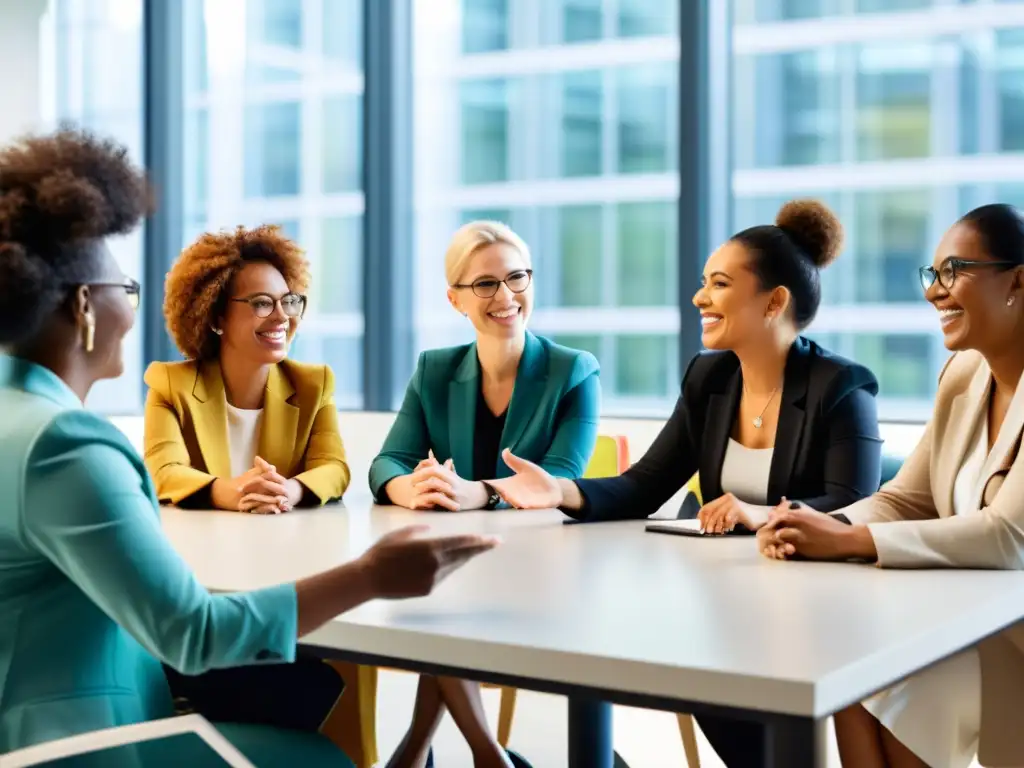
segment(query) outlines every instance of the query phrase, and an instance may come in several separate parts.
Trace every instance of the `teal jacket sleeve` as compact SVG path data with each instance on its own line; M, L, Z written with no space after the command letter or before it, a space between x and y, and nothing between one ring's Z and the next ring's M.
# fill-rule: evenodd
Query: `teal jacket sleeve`
M378 503L389 504L385 487L392 479L411 473L420 461L427 457L430 447L430 439L421 395L425 369L424 360L421 354L417 367L408 385L404 399L380 451L371 464L369 472L369 483L372 495Z
M578 357L574 365L574 378L581 379L563 397L559 405L557 422L553 439L547 452L539 464L552 476L570 479L576 479L583 476L594 450L597 440L600 417L601 393L598 363L591 355L584 353Z
M57 416L36 441L27 462L22 533L27 542L44 554L105 613L158 659L185 674L197 674L212 668L294 660L297 631L297 602L294 586L290 584L247 593L211 595L196 578L165 537L141 460L114 426L87 411L68 411Z

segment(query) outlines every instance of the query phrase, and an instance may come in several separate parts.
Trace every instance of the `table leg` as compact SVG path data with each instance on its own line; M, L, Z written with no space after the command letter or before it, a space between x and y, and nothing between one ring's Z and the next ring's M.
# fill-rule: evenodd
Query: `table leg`
M812 718L787 717L775 720L769 724L767 735L767 748L765 752L765 768L826 768L827 761L826 720L818 721Z
M614 768L612 742L612 705L606 702L582 697L568 697L568 710L569 764L570 768Z

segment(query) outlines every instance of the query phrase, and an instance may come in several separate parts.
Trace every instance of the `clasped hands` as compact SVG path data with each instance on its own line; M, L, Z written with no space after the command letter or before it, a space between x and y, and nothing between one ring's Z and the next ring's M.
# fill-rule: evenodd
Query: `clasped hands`
M802 504L790 502L784 497L770 514L768 521L757 532L758 550L767 558L781 560L800 558L816 560L847 560L854 559L872 561L877 560L877 550L868 527L863 525L850 525L829 514L819 512Z
M480 509L486 505L488 494L482 483L465 480L457 474L453 460L449 458L440 463L430 449L427 459L421 460L409 477L412 493L410 509L440 509L454 512L467 509Z
M276 471L275 467L257 455L251 469L239 476L230 480L230 497L225 507L254 514L277 514L289 511L299 504L304 494L304 489L300 482L294 479L286 479Z

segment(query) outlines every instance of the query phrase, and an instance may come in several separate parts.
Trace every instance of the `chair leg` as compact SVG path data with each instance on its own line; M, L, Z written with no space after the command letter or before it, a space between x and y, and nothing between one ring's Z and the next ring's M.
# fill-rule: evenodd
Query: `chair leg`
M378 762L375 719L378 670L374 667L332 660L328 662L346 682L345 691L321 728L321 732L344 750L357 768L370 768Z
M688 768L700 768L700 761L696 737L695 726L695 722L692 715L679 713L677 716L678 724Z
M514 716L517 694L517 688L501 686L501 693L497 736L499 744L506 749L509 743L512 724Z

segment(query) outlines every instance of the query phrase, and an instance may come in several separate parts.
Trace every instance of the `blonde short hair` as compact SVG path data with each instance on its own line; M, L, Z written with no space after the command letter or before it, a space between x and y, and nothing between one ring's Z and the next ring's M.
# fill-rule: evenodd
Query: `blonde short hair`
M503 243L516 249L522 256L528 267L531 266L531 256L528 246L511 228L501 222L484 220L468 222L458 229L453 236L445 255L445 271L448 284L455 285L460 282L473 255L482 248L495 243Z

